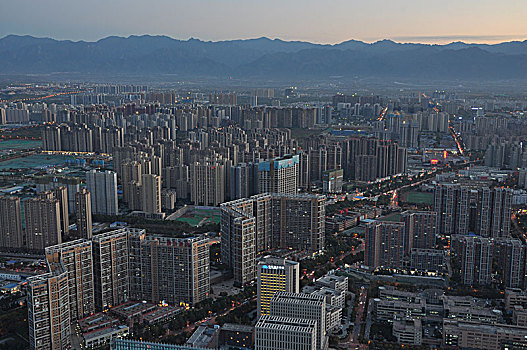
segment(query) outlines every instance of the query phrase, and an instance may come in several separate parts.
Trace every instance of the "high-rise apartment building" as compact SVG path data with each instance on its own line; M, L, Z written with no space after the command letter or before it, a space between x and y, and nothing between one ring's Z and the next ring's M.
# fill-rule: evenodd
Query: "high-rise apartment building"
M129 273L128 229L120 229L93 236L92 240L93 252L95 303L97 311L104 310L112 306L118 305L128 300L130 296Z
M300 314L298 318L281 317L263 315L258 320L255 326L255 350L314 350L319 349L317 342L317 324L315 320L302 318Z
M325 196L321 195L302 194L294 195L278 195L272 194L272 243L272 247L289 248L313 252L319 252L323 250L325 245Z
M273 217L276 213L273 212L273 196L269 194L259 194L249 198L253 201L253 213L256 220L256 253L258 254L276 247L276 239L273 243Z
M365 243L365 265L372 269L380 267L391 268L397 268L402 267L404 255L407 253L406 246L405 223L393 222L374 221L366 224Z
M73 322L91 314L95 312L93 270L92 247L91 241L83 239L63 243L55 246L47 247L45 251L47 261L51 264L61 264L68 275L70 320Z
M221 205L221 219L220 224L222 261L233 270L235 284L239 285L243 285L253 281L256 277L255 261L256 253L256 218L252 216L253 208L253 201L246 199L241 199Z
M418 211L406 211L401 214L402 220L404 223L406 232L405 234L408 241L407 244L406 252L413 248L424 249L433 249L436 245L436 212Z
M43 129L42 134L43 146L43 150L54 151L62 151L61 140L61 128L56 128L52 126L47 126Z
M142 211L148 213L156 214L161 213L161 177L157 175L149 174L142 174Z
M196 162L190 165L191 196L191 200L195 205L216 206L224 202L225 198L225 167L223 164L214 162Z
M92 214L117 215L118 211L117 180L117 174L112 171L105 171L103 172L92 170L86 173L86 180L87 188L92 194Z
M79 191L80 187L80 179L76 177L72 177L49 175L45 176L38 176L34 179L37 191L39 193L47 191L52 191L59 187L63 186L67 188L67 192L68 208L69 213L75 213L75 198L74 194ZM61 201L60 197L55 193L55 197Z
M59 201L59 205L61 220L61 225L62 233L64 234L68 233L69 229L69 206L68 187L60 185L62 186L51 187L51 188L38 193L38 198L43 199L56 199Z
M466 285L487 285L491 282L492 262L492 239L474 235L453 235L451 238L451 244L453 257L457 262L455 267L461 278L461 282Z
M67 272L59 266L48 273L27 278L27 297L28 313L29 335L29 344L31 350L65 350L71 348L70 314L69 305L70 307L68 276Z
M271 160L258 163L258 193L264 193L296 194L298 190L298 179L299 157L298 155L289 155Z
M6 110L4 108L0 108L0 125L2 125L6 124L7 120L6 115Z
M300 263L277 257L270 256L266 256L258 263L257 274L257 293L258 315L268 315L270 310L270 301L276 292L283 292L300 293L300 286L299 282L300 278Z
M0 248L16 249L23 247L23 239L21 207L21 200L17 197L0 196Z
M142 164L137 161L132 161L130 162L126 162L121 165L122 171L121 177L123 190L123 199L130 207L130 202L132 202L134 197L135 191L134 185L141 185L142 177Z
M325 298L321 295L298 293L277 292L272 298L270 304L270 316L290 318L300 318L304 320L311 320L316 322L316 339L317 337L316 349L320 350L325 349L327 344L326 329L326 305Z
M203 237L183 238L174 238L144 235L144 230L130 231L129 237L131 294L134 299L145 300L155 303L163 301L176 305L182 302L193 305L207 298L210 291L209 250L209 240Z
M235 166L231 166L230 171L230 199L233 200L237 199L246 198L253 194L251 186L251 176L254 180L254 174L251 174L251 164L241 163Z
M82 189L75 194L76 211L77 221L77 233L78 237L87 239L91 239L92 235L92 230L91 194L88 190Z
M324 182L324 173L327 171L332 171L340 169L342 164L342 149L340 143L331 143L329 144L320 144L310 148L309 151L309 170L310 172L309 177L312 182Z
M505 288L523 288L525 281L527 246L526 246L518 239L508 238L506 239L499 239L495 240L493 250L493 257L497 263L498 268L497 275L500 281Z
M510 231L512 198L513 196L512 190L504 188L497 188L491 189L487 187L469 186L458 184L438 184L435 189L434 198L434 210L437 214L436 229L439 234L462 234L475 233L485 237L491 237L495 238L508 237Z
M320 195L313 195L301 194L297 195L279 194L259 194L246 199L241 199L225 203L221 205L222 214L220 224L220 229L222 237L222 260L234 270L237 281L243 284L253 280L256 276L255 255L270 249L287 248L312 252L318 252L324 249L325 229L325 197Z
M69 232L69 206L68 191L66 186L58 186L51 190L54 194L54 196L59 202L60 212L61 226L62 234L66 236Z
M26 245L28 249L43 251L46 247L62 243L60 209L59 200L54 198L50 199L33 198L24 200L25 223L26 233Z
M407 169L407 149L399 146L399 145L389 141L383 141L376 138L368 137L353 137L346 141L342 141L343 145L343 159L342 166L345 178L361 181L373 181L377 178L381 178L401 173L405 173Z
M343 171L344 170L340 169L329 170L322 172L323 193L341 193L343 184Z

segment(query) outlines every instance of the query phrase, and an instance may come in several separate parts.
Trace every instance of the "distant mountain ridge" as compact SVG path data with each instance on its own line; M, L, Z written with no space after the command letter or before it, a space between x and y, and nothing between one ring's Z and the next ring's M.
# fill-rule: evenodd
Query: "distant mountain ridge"
M399 43L389 40L383 40L373 43L351 40L332 45L297 41L285 41L278 39L261 38L212 42L197 39L179 40L164 36L133 36L125 37L111 36L94 42L59 40L26 36L8 35L0 40L0 74L46 74L55 72L97 74L175 74L182 77L210 76L220 77L229 76L241 78L301 79L326 78L339 75L345 79L353 79L357 77L380 77L419 79L495 80L527 80L527 40L506 42L492 45L455 42L444 45L409 43Z

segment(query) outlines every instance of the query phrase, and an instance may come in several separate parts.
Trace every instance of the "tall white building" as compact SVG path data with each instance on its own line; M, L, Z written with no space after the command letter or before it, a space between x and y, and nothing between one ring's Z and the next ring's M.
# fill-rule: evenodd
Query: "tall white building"
M296 194L298 189L298 178L299 158L298 154L294 156L288 155L281 158L276 158L269 161L260 162L258 165L258 193L267 193Z
M326 303L323 296L310 294L279 292L272 297L270 304L270 316L289 318L300 318L304 320L311 320L316 322L316 334L317 340L315 349L320 350L326 349L328 344L326 333Z
M276 292L281 292L300 293L300 285L299 281L300 277L300 263L277 257L266 256L259 262L257 272L257 288L258 296L257 300L258 306L258 316L263 315L269 315L270 307L270 301Z
M280 317L262 315L255 326L255 350L314 350L318 349L317 344L317 322L312 319Z
M86 178L87 188L92 194L92 199L91 203L92 207L92 214L117 215L118 211L117 182L117 174L112 171L101 172L93 170L86 173Z

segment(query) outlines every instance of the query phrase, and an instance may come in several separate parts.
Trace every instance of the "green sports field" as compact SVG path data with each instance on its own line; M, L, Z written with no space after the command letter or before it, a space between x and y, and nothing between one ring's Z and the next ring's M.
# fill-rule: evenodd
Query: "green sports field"
M409 192L405 194L405 201L412 204L425 204L432 205L433 203L433 193L425 192Z
M401 215L398 213L394 213L387 216L383 217L378 220L382 221L397 222L399 222L401 221Z
M189 209L186 213L177 219L177 221L185 222L192 226L197 226L201 223L203 225L213 223L219 224L220 220L220 213L219 209Z

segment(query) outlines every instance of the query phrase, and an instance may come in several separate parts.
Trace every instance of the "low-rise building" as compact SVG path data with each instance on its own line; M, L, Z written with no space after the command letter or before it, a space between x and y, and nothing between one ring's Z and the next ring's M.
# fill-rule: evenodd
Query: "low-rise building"
M343 291L345 292L348 291L348 277L344 276L338 276L329 272L328 274L319 278L315 282L315 286L327 287L334 290L339 293Z
M112 340L111 350L209 350L207 349L199 348L195 348L187 346L159 343L138 341L132 340L118 339Z
M246 349L253 349L255 340L254 339L254 327L243 325L226 323L220 328L218 344L220 348L224 346L229 347L239 348Z
M397 342L402 344L421 345L422 343L422 323L420 319L398 319L393 321L393 326L392 330L393 336L397 338Z
M513 310L516 305L522 306L523 308L527 308L527 291L525 291L519 288L513 288L509 289L506 289L505 294L505 306L506 310L511 311Z
M255 326L255 350L314 350L319 349L317 338L317 322L312 319L304 319L262 315Z
M449 347L478 349L489 350L514 349L527 347L527 327L522 327L514 325L499 324L491 325L485 325L478 322L468 322L446 319L443 320L443 346ZM505 345L510 344L510 347Z
M527 310L522 307L518 305L514 307L513 314L513 323L519 326L527 327Z
M118 326L114 326L109 328L105 328L86 333L83 333L84 347L88 349L97 349L111 343L115 339L127 337L129 332L129 327L122 325Z
M131 327L135 323L144 323L148 325L151 325L166 321L174 317L181 312L184 308L165 305L159 306L151 303L130 301L112 308L109 310L114 314L125 320Z
M119 325L119 319L112 317L106 313L96 313L96 314L83 318L77 321L79 326L80 330L84 333L92 332L99 329L113 327Z
M219 326L200 325L193 333L184 345L194 348L199 348L216 349L218 345Z
M445 318L463 320L461 321L478 322L485 324L495 324L503 322L503 316L501 311L489 307L486 301L468 296L448 296L444 295L442 298Z
M419 298L412 302L397 300L387 300L376 298L374 301L375 313L377 320L384 321L393 322L394 319L399 318L407 318L418 319L426 316L426 304L425 300Z

